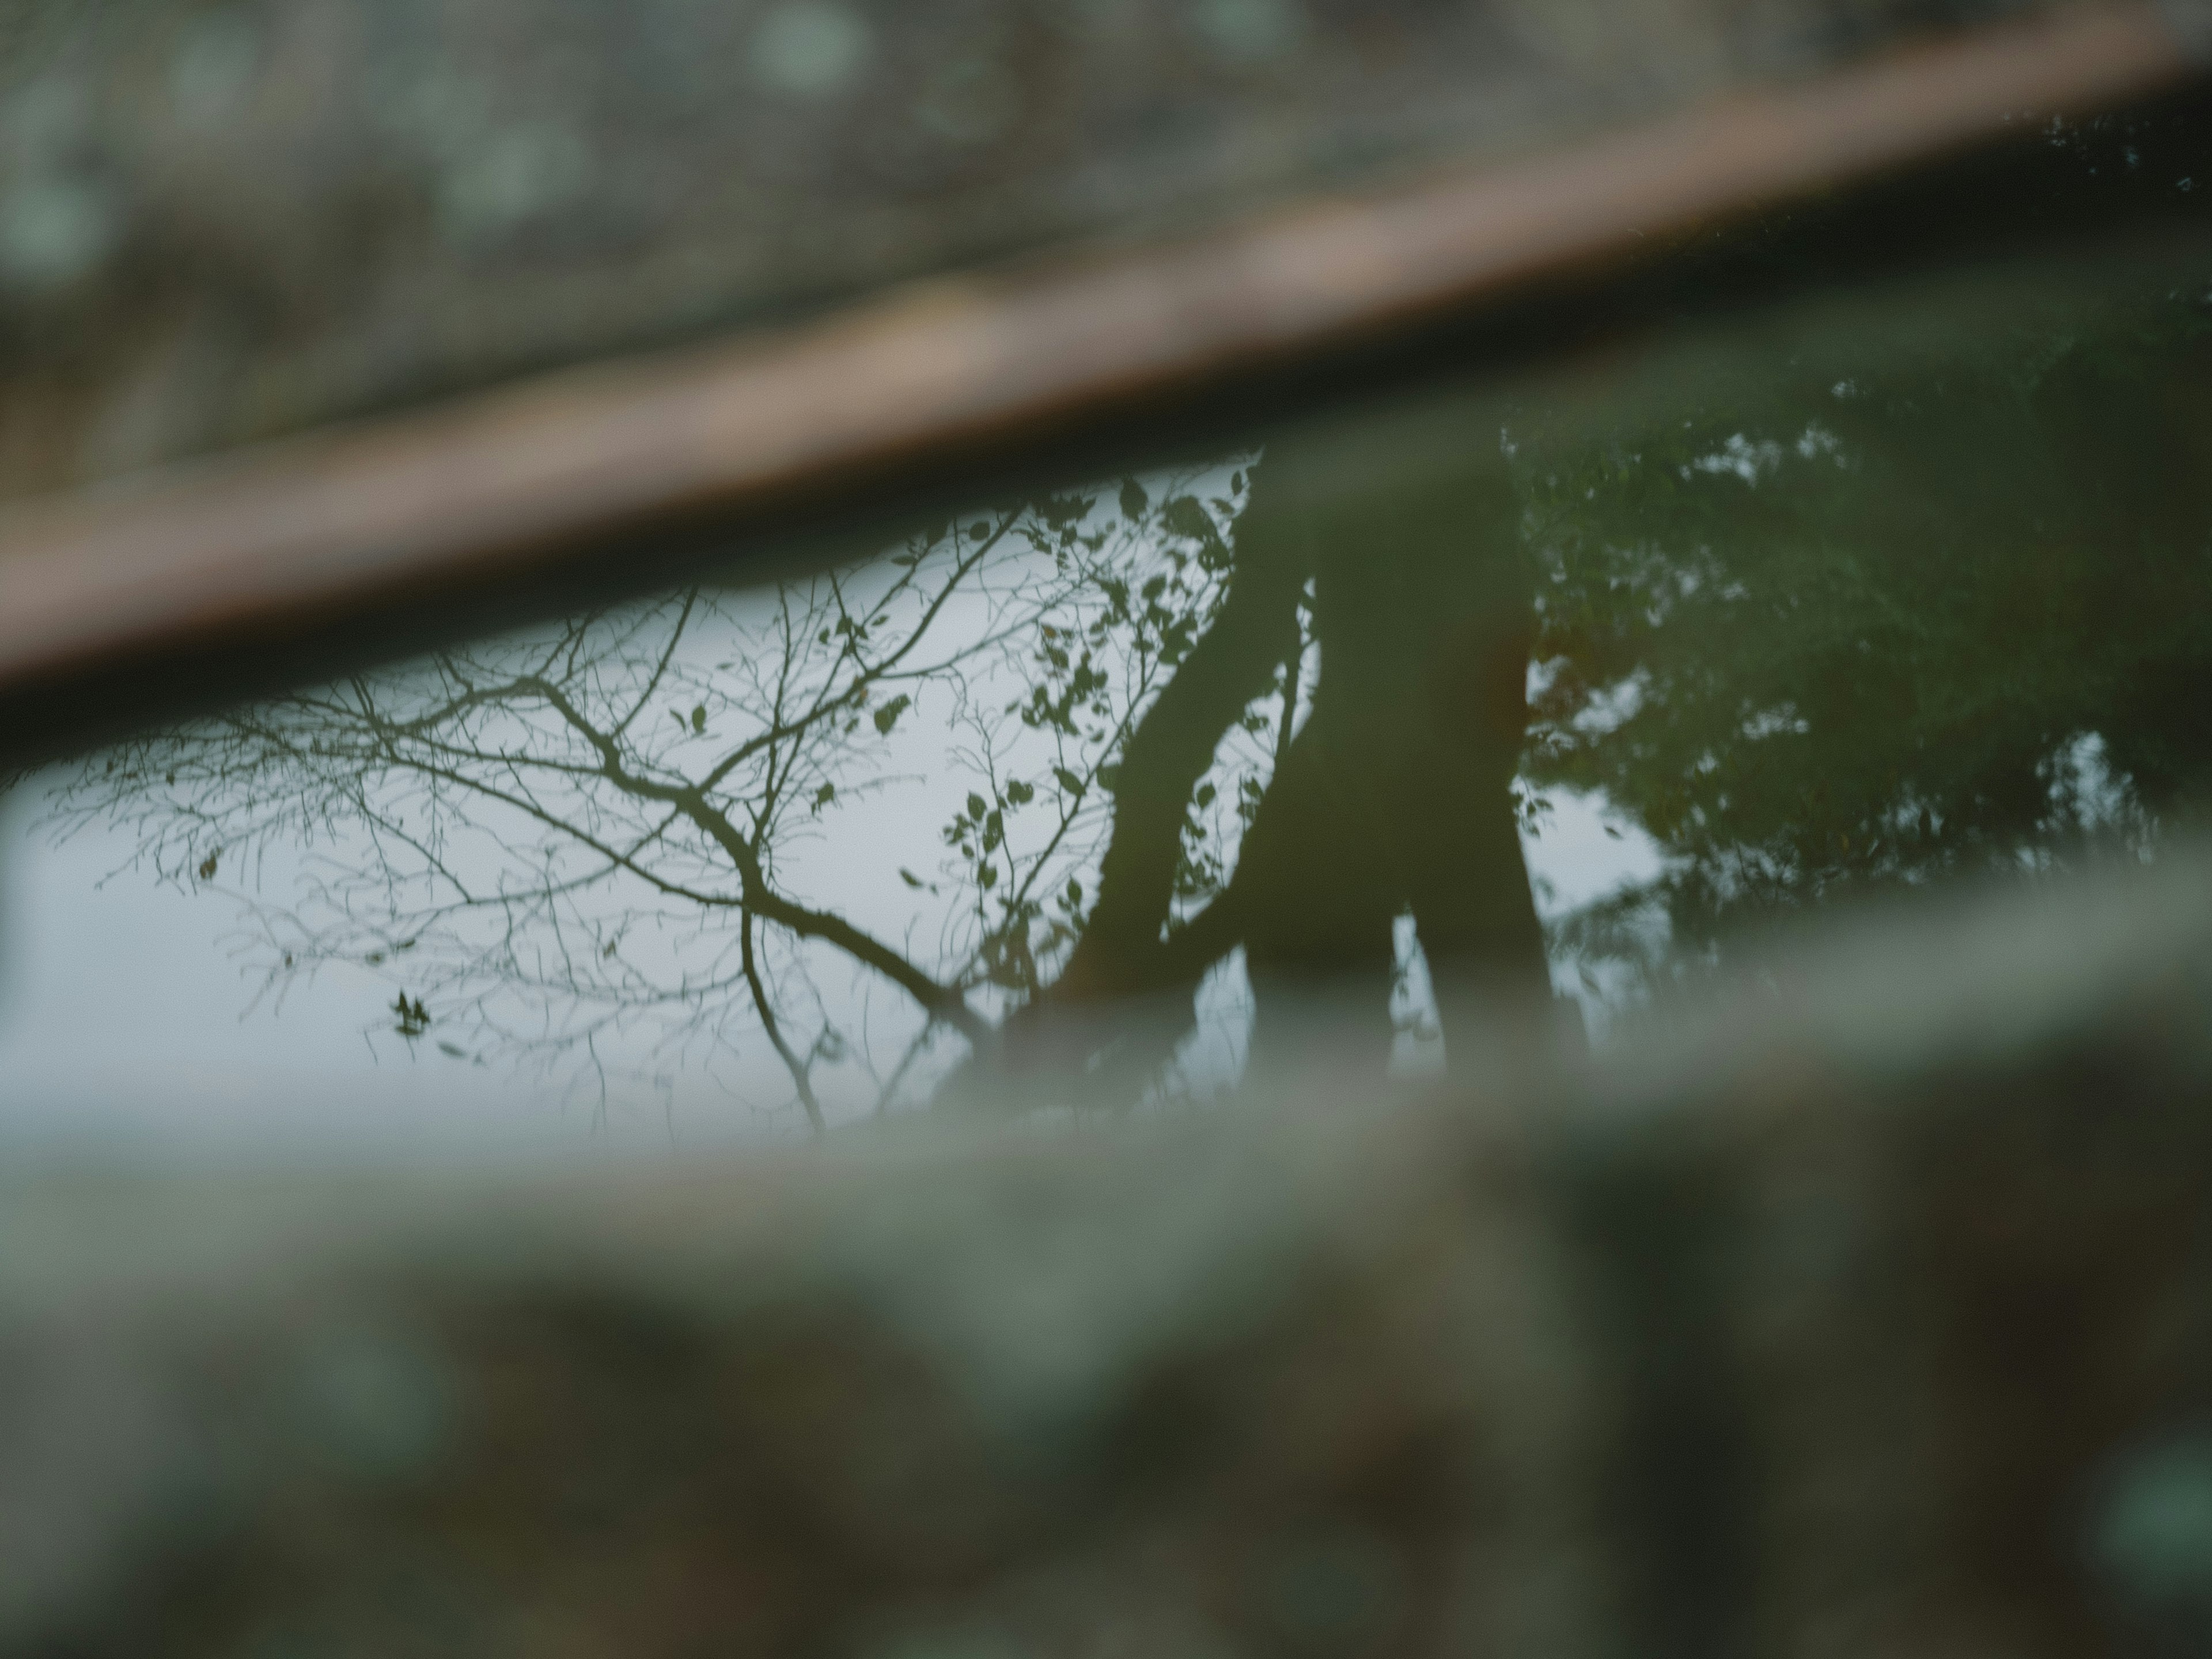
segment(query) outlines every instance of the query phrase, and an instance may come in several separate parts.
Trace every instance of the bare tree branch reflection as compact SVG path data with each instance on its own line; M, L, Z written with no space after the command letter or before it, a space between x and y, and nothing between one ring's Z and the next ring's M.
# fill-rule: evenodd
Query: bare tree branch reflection
M254 910L270 994L338 960L380 969L427 1012L396 1028L457 1046L602 1068L608 1039L647 1034L655 1054L708 1064L763 1041L788 1073L793 1101L817 1125L824 1116L816 1073L859 1058L819 985L823 974L854 971L903 995L906 1018L890 1022L903 1056L879 1087L889 1102L944 1031L988 1056L1003 1010L1052 976L1086 924L1086 879L1108 828L1112 781L1133 724L1206 632L1221 605L1241 471L1174 479L1158 501L1132 483L1114 500L1072 495L938 528L866 568L782 585L766 598L700 586L656 602L589 613L548 633L444 653L425 663L312 690L129 743L65 779L49 803L58 831L119 823L161 879L196 886L290 846L304 854L297 901ZM871 932L838 899L855 873L814 867L842 820L874 819L943 780L948 765L965 784L926 873L896 866L915 913L902 936Z

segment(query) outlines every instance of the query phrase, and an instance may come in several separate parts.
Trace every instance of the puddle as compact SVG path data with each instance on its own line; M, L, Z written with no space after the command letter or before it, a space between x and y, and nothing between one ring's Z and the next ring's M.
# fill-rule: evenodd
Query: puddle
M1084 1111L1198 1107L1260 1074L1431 1075L1482 1007L1607 1040L1667 1012L1769 936L1843 907L2157 856L2212 771L2203 685L2212 660L2212 240L2167 238L2154 249L2008 261L1764 309L1510 384L1441 384L1250 436L1192 465L983 505L842 568L753 586L714 571L683 587L169 727L21 780L5 805L0 950L0 1132L16 1146L254 1149L358 1146L457 1157L616 1146L675 1152L924 1109L959 1091Z

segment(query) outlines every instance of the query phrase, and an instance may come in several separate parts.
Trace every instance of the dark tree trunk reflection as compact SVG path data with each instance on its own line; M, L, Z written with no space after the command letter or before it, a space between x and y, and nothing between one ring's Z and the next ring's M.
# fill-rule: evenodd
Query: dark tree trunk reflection
M1469 1037L1476 1009L1548 1003L1549 970L1521 843L1514 781L1525 738L1532 596L1515 483L1503 459L1462 412L1443 465L1348 472L1329 442L1279 442L1254 474L1249 506L1237 521L1226 597L1211 626L1131 737L1095 910L1063 973L1018 1019L1009 1060L1031 1073L1097 1061L1093 1096L1127 1096L1189 1032L1191 994L1203 973L1241 943L1255 1003L1250 1065L1261 1075L1314 1066L1379 1074L1391 1048L1395 919L1411 910L1446 1030ZM1188 804L1223 739L1248 706L1275 687L1286 690L1273 775L1256 799L1227 886L1194 918L1175 917L1174 882ZM1320 666L1306 721L1292 737L1289 718L1308 638L1298 613L1308 604Z

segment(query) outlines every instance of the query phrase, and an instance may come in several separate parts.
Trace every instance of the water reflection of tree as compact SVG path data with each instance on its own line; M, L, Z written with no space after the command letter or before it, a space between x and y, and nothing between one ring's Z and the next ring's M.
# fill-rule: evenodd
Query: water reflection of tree
M1839 321L1760 358L1755 377L1733 364L1675 365L1664 418L1611 426L1597 441L1532 415L1516 432L1532 549L1543 568L1529 775L1538 787L1601 788L1672 855L1664 877L1577 917L1554 937L1563 950L1674 975L1720 959L1725 943L1816 904L1969 874L2019 878L2100 856L2142 857L2212 774L2212 726L2202 712L2212 667L2212 324L2202 260L2161 246L2117 280L2062 264L2035 283L1954 280L1925 287L1905 330Z
M290 841L308 849L301 891L289 906L257 908L273 990L332 961L365 963L399 979L404 1032L548 1056L580 1053L602 1078L606 1040L645 1030L658 1048L716 1054L763 1038L783 1060L798 1100L818 1123L817 1066L874 1062L828 1012L816 978L837 959L896 988L917 1012L903 1058L909 1065L941 1028L989 1050L997 1006L1036 990L1083 925L1085 872L1108 824L1104 783L1134 717L1188 652L1218 605L1231 501L1176 489L1158 502L1132 484L1112 504L1073 496L938 528L865 570L781 585L769 603L706 586L248 708L123 745L64 779L50 803L58 829L118 822L162 878L201 884ZM803 854L839 814L910 781L916 752L899 740L925 719L933 723L930 765L962 769L971 787L938 836L944 867L898 872L915 894L938 896L935 940L875 936L805 890ZM1182 890L1202 894L1206 873L1184 860ZM879 1082L891 1094L906 1066L892 1063Z
M1525 728L1530 592L1517 529L1519 508L1486 404L1449 397L1278 440L1256 476L1248 510L1237 520L1227 587L1211 625L1133 732L1117 775L1113 831L1101 863L1098 902L1061 975L1026 1003L1010 1026L1005 1066L1019 1075L1085 1073L1098 1095L1121 1098L1158 1066L1192 1027L1192 992L1208 967L1241 944L1255 1002L1250 1060L1264 1071L1379 1071L1389 1045L1394 921L1411 912L1447 1036L1466 1036L1479 1004L1549 1001L1543 946L1520 842L1513 781ZM1202 908L1172 908L1177 831L1224 735L1281 687L1309 644L1316 648L1309 718L1293 735L1285 701L1267 775L1247 777L1233 866Z
M143 738L65 778L53 802L61 825L120 820L165 878L199 882L288 840L314 851L301 903L258 910L274 988L330 961L368 962L395 978L406 1034L603 1066L614 1035L706 1063L765 1043L817 1123L825 1072L860 1072L885 1101L952 1063L936 1040L956 1034L968 1089L1012 1078L1021 1098L1128 1102L1159 1075L1188 1032L1200 978L1241 945L1255 994L1255 1063L1310 1064L1322 1000L1356 1013L1327 1036L1381 1063L1395 919L1413 912L1449 1037L1478 1006L1544 1001L1549 973L1520 842L1546 788L1599 789L1670 854L1660 879L1553 925L1552 952L1662 975L1716 957L1738 930L1831 898L1972 870L2034 870L2103 844L2138 855L2212 767L2212 726L2199 716L2212 601L2212 333L2193 287L2132 269L2123 280L1923 292L1901 341L1894 310L1810 321L1735 356L1700 342L1603 400L1446 395L1273 440L1262 463L1052 499L941 527L862 570L784 584L766 601L707 586ZM951 810L857 857L838 831L933 798ZM903 928L862 927L848 896L892 878L910 905ZM832 972L896 992L898 1012L854 1018L823 984Z

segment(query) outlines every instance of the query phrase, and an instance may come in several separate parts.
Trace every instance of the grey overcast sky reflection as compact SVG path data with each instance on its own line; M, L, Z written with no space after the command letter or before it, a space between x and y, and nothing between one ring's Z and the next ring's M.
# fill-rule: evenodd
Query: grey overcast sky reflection
M927 1101L961 1053L899 988L844 953L818 948L757 963L785 1054L750 1007L741 957L730 974L729 911L696 864L609 868L656 829L650 817L615 836L603 803L568 801L586 862L511 791L514 765L541 758L556 773L579 758L539 751L520 726L478 746L492 775L454 799L456 744L439 741L418 772L331 805L327 776L289 763L367 729L334 710L385 701L410 720L453 699L452 665L419 664L377 676L368 703L346 704L343 688L307 695L307 714L241 760L236 743L123 751L31 781L9 804L8 978L0 994L0 1047L14 1130L97 1137L104 1128L219 1139L288 1133L413 1142L574 1133L672 1146L804 1129L791 1055L830 1123ZM1227 541L1248 488L1249 456L1202 471L1152 475L1099 492L1066 528L1109 556L1071 581L1064 547L1006 537L1003 520L975 519L916 561L917 543L872 568L809 584L658 600L491 647L510 680L562 653L625 658L635 678L614 700L651 747L708 769L775 726L774 714L854 679L853 619L898 636L822 755L776 759L757 781L775 799L756 824L781 884L934 971L992 950L990 887L1024 881L1065 917L1095 884L1108 820L1096 775L1160 672L1158 635L1193 625L1158 602L1183 592L1193 613L1215 600L1219 574L1177 549ZM1200 904L1235 860L1247 802L1267 784L1272 751L1310 708L1321 649L1309 639L1300 652L1302 699L1285 725L1287 672L1221 742L1190 812L1178 905ZM1524 836L1540 900L1552 912L1657 872L1657 848L1591 797L1565 795ZM1236 1080L1252 1001L1235 954L1205 978L1196 1025L1158 1091L1205 1098ZM1432 1070L1438 1042L1411 926L1398 928L1397 1068ZM1089 713L1067 722L1035 714L1040 684L1056 697L1085 685ZM510 947L523 892L534 893L543 935ZM1123 642L1085 605L1132 623ZM115 790L110 764L143 774Z
M651 1153L801 1133L785 1069L763 1042L747 1045L718 1067L650 1067L650 1054L615 1052L604 1106L595 1080L447 1054L436 1042L401 1038L391 1014L394 978L362 963L335 963L279 1000L261 994L262 975L239 949L254 936L253 903L289 891L296 860L272 852L258 884L193 892L161 884L127 867L137 844L114 829L91 829L58 846L34 830L36 784L0 816L8 853L0 861L0 1133L19 1145L206 1146L222 1152L338 1146L464 1155L605 1144ZM1660 866L1656 844L1595 799L1567 796L1528 843L1530 868L1553 915L1649 878ZM1231 961L1207 981L1205 1015L1184 1056L1194 1088L1225 1085L1241 1066L1250 1009L1240 961ZM896 814L872 814L878 855L902 855ZM1432 1066L1426 1047L1407 1033L1398 1058L1409 1069ZM834 1116L870 1109L866 1096L836 1100ZM848 846L860 869L871 867L857 823ZM1562 989L1579 988L1571 965L1561 967Z

